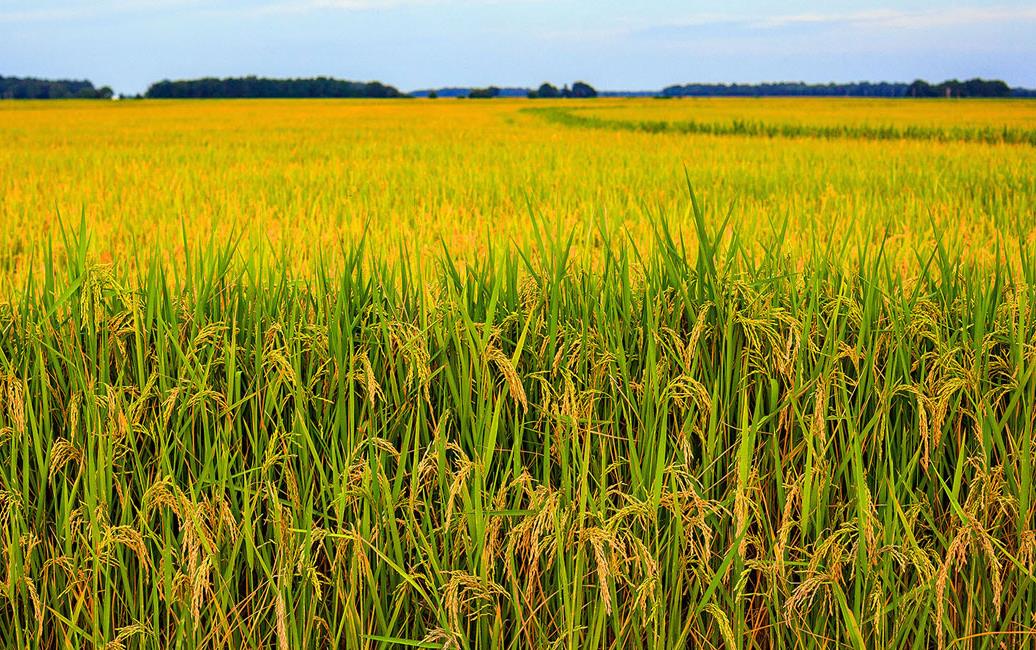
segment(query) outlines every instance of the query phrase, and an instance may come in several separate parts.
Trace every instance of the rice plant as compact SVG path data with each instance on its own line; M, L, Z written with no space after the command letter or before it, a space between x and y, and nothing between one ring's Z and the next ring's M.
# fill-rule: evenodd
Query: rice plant
M816 240L809 256L788 256L783 233L752 244L691 194L687 213L645 213L646 242L602 219L585 235L528 212L528 243L489 245L481 258L459 258L444 244L431 267L353 238L301 273L289 248L269 255L240 240L187 248L174 262L142 250L131 265L98 262L87 219L40 253L20 290L0 310L0 537L3 584L0 635L10 647L682 648L995 647L1027 645L1036 619L1033 445L1036 398L1036 267L1031 241L1002 248L991 265L972 262L940 233L907 273L877 244L848 259ZM682 237L674 222L688 222L694 237Z

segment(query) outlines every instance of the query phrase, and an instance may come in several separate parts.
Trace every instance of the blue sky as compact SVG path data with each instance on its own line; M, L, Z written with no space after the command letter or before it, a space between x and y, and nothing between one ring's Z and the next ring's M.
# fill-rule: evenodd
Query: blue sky
M213 75L330 76L362 80L377 79L406 90L452 85L535 85L546 80L560 84L581 78L603 89L656 89L672 83L789 80L815 82L869 80L909 81L919 77L935 81L976 76L1002 78L1012 85L1036 87L1036 2L936 2L929 0L871 3L836 0L823 3L750 1L713 3L666 0L53 0L0 0L0 75L87 78L126 93L142 91L153 80Z

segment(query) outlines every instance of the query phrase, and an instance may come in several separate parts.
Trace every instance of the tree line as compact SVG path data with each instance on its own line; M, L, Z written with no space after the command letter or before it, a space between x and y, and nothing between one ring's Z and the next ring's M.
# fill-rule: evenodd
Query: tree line
M1001 80L987 80L977 78L964 81L950 80L937 84L930 84L923 80L916 80L912 83L872 82L812 84L801 82L785 82L750 84L690 84L669 86L661 91L663 97L683 97L736 96L753 97L776 96L833 96L901 98L906 97L1036 97L1036 91L1018 88L1013 89Z
M1007 97L1012 96L1012 89L1004 82L1000 80L985 80L977 78L966 81L949 80L933 85L921 80L917 80L910 84L906 95L910 97Z
M114 94L111 88L106 86L97 89L90 81L82 80L50 80L27 77L8 77L0 76L0 99L69 99L73 98L90 99L111 99Z
M174 81L164 80L151 85L145 93L145 97L166 99L177 98L397 98L406 96L394 87L377 82L356 82L325 77L309 78L275 79L250 76L235 78L208 78Z
M577 81L570 88L567 84L561 89L545 81L537 90L508 88L504 89L496 86L491 86L483 88L457 89L446 89L441 93L437 91L420 91L412 95L433 98L451 96L465 97L472 99L487 99L499 97L519 97L523 96L534 99L539 98L592 98L598 96L598 92L590 85L585 82ZM445 91L451 90L464 92L455 92L448 95Z
M591 98L599 96L597 92L593 87L586 83L581 81L576 81L570 89L566 84L561 90L549 83L544 83L537 89L528 93L528 98Z
M225 78L207 78L171 81L165 80L152 84L143 96L149 98L356 98L465 97L474 99L499 97L560 98L592 98L600 95L617 96L705 97L716 96L752 97L781 96L915 97L919 98L960 97L1036 97L1036 90L1012 88L1002 80L973 79L962 81L952 79L934 85L920 79L911 83L873 82L810 84L799 82L712 84L697 83L668 86L658 93L633 92L629 93L616 92L600 93L588 83L581 81L559 88L550 83L543 83L537 88L504 88L493 86L482 88L446 88L403 93L396 88L377 81L361 82L324 77L279 79L248 76ZM53 80L0 76L0 99L110 99L115 95L110 87L97 88L88 80Z

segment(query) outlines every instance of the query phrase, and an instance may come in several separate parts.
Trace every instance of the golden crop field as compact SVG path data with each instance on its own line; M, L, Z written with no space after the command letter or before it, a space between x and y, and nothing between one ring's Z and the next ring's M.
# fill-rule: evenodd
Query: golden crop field
M737 120L814 125L922 126L948 128L1005 128L1027 130L1036 129L1036 102L985 99L953 102L902 101L898 99L824 98L784 98L776 97L743 99L742 98L683 98L663 101L655 100L614 100L587 108L587 112L613 118L633 120L656 119L672 120L691 119L702 121L726 121Z
M0 637L6 647L82 648L720 648L1027 647L1036 628L1036 109L1034 101L805 99L479 101L477 100L0 101Z
M932 244L934 224L946 236L966 243L1003 241L1006 247L1035 232L1034 213L1036 147L908 140L725 137L721 138L565 128L529 111L529 101L439 102L240 100L197 103L27 103L0 105L0 180L3 192L0 236L11 271L58 229L58 215L72 225L85 215L96 253L128 264L158 243L164 255L180 257L183 240L201 242L233 232L311 251L357 235L368 221L372 240L393 249L400 241L422 256L440 252L440 238L461 258L485 249L489 241L525 240L530 208L553 224L585 232L599 222L626 227L644 241L644 212L659 211L671 216L677 230L688 231L685 169L705 203L726 214L747 241L766 236L787 221L789 246L800 249L831 237L852 253L883 236L908 246ZM952 103L814 99L718 100L600 100L577 110L614 119L743 119L768 123L927 124L947 129L1005 125L1036 134L1036 102L961 101ZM968 255L989 255L989 246L969 246Z

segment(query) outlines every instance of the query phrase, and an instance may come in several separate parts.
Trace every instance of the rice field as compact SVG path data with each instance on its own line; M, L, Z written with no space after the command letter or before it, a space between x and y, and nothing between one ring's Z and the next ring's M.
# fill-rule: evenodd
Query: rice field
M1030 131L1036 128L1036 102L988 99L959 101L949 105L945 103L894 99L826 98L792 98L769 97L748 99L716 98L684 98L634 102L615 100L583 107L581 111L594 115L630 120L659 119L676 121L693 119L704 122L740 121L820 126L931 127L949 129L1011 128Z
M1031 646L1036 638L1036 451L1036 101L730 100L549 100L0 102L0 640L16 648L753 648L994 648Z

